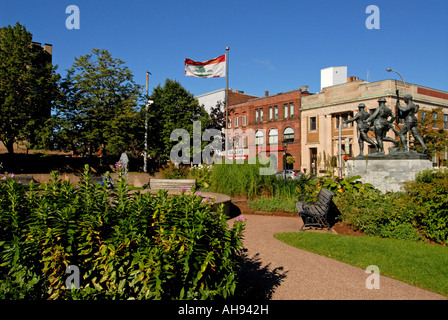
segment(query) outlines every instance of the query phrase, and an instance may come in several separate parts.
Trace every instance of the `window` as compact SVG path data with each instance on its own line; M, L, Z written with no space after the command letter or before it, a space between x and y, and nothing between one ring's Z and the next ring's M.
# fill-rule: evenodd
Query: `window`
M291 118L294 114L294 103L290 103L290 107L289 114Z
M310 131L315 130L317 130L317 118L315 117L310 117L310 125L309 129Z
M255 122L258 123L259 119L259 114L258 109L255 109Z
M278 131L275 129L271 129L269 132L269 144L278 144Z
M448 129L448 114L444 114L444 129Z
M271 107L269 107L269 120L272 121L273 119L273 108Z
M242 145L243 147L247 147L247 138L244 134L242 137Z
M255 134L255 144L258 145L263 145L263 135L262 131L258 130Z
M284 118L287 119L289 115L289 113L288 104L284 104Z
M421 114L421 120L424 120L426 116L426 112L424 111L422 111Z
M228 128L231 128L232 119L230 116L228 119Z
M239 117L237 114L235 117L235 127L239 127Z
M242 125L245 126L247 125L247 118L246 114L244 114L242 120L243 121Z
M260 109L260 122L263 122L263 109Z
M438 116L435 112L433 115L433 120L436 121L437 121ZM433 128L438 128L438 124L436 122L434 125L433 123Z
M286 142L293 142L294 140L294 130L290 127L286 127L283 134L284 140Z
M274 119L277 120L278 120L278 106L275 106L274 109Z

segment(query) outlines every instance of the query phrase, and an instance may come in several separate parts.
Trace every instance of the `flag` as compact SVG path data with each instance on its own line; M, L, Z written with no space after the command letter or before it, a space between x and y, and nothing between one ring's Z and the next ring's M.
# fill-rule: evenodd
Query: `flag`
M200 62L194 61L190 59L185 59L185 75L188 76L204 78L221 77L226 77L226 54L218 57L204 62Z

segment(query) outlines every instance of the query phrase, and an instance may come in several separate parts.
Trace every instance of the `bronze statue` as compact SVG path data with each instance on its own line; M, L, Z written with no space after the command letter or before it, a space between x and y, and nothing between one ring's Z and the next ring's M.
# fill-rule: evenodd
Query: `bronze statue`
M352 118L343 122L345 124L347 124L356 121L357 125L358 136L358 140L360 151L359 157L364 155L364 141L374 146L378 153L378 146L372 139L368 137L368 131L371 129L369 125L366 120L369 118L370 114L364 110L365 106L364 102L358 105L359 112Z
M393 123L396 118L396 116L391 109L389 109L385 104L387 99L383 98L378 99L379 106L374 112L365 122L369 122L373 121L375 135L379 151L380 152L384 153L384 146L383 141L389 141L394 143L396 149L398 146L398 140L385 136L391 128L397 136L400 133L393 127ZM388 120L389 116L391 118Z
M406 133L411 131L415 139L418 141L422 148L422 153L425 153L427 149L422 137L419 134L417 126L417 119L416 115L419 109L419 105L414 104L412 100L414 98L409 94L404 95L404 101L406 104L405 108L401 106L398 99L396 103L397 108L401 113L401 118L404 118L405 123L400 132L399 131L399 135L402 145L402 146L405 151L409 151L407 144Z

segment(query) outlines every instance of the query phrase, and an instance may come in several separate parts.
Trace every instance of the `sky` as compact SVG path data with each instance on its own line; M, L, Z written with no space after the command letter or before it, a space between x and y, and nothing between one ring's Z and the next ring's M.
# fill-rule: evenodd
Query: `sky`
M397 74L385 72L388 67L400 72L406 82L448 91L448 0L250 0L146 0L110 1L96 0L85 1L71 0L0 0L0 27L22 23L33 35L33 41L53 44L53 62L63 78L77 57L91 53L92 49L107 49L113 57L123 60L134 75L134 82L146 86L146 71L150 71L149 91L169 78L179 81L183 87L196 96L226 87L226 78L203 79L185 76L184 59L188 58L198 61L205 61L224 54L229 46L229 87L256 96L263 96L265 91L275 94L296 89L307 84L313 93L320 92L320 70L327 67L347 65L348 75L372 82L387 79L401 80ZM66 13L66 7L76 5L79 9L79 29L68 29L65 24L72 12ZM373 12L365 12L368 5L375 5L379 10L378 20L371 20ZM366 21L379 23L379 29L366 28Z

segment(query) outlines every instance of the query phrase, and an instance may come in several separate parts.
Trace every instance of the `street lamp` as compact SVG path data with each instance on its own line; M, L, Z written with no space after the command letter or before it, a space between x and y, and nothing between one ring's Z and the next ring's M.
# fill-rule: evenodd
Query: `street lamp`
M286 180L286 155L287 145L288 145L285 139L284 141L283 139L282 143L284 154L284 162L283 160L284 164L283 168L284 170L284 180Z
M394 72L398 74L402 80L403 84L404 84L405 94L407 94L407 91L406 84L403 77L402 76L399 72L391 69L392 68L387 68L386 71L389 72ZM409 137L410 139L409 130L407 133L407 150L409 150ZM398 97L397 98L398 100ZM403 147L404 149L404 146Z
M407 93L407 91L406 84L403 77L402 76L399 72L391 69L392 68L387 68L386 71L389 72L394 72L398 74L401 78L404 85L405 93L406 95Z
M148 107L155 102L151 100L149 100L149 75L151 74L148 70L146 73L146 99L147 99L145 107L145 141L144 160L143 172L147 173L147 154L148 144L147 145L148 138L147 140L148 132Z

